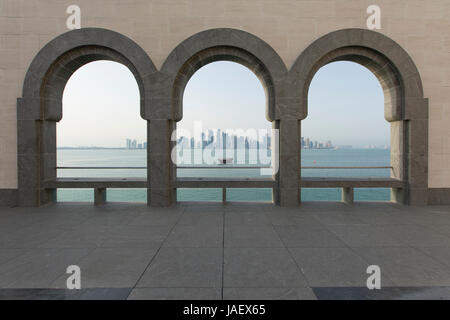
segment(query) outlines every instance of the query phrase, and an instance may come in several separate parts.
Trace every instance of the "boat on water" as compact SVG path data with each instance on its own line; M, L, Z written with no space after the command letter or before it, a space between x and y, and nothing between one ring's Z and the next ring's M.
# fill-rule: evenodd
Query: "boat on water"
M232 164L233 162L233 158L220 158L218 159L217 160L220 165Z

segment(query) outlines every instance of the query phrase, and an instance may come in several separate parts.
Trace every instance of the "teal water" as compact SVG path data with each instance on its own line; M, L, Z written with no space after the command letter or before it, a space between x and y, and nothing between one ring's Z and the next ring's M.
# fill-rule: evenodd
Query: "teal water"
M124 167L146 167L146 150L106 149L58 149L58 167L85 167L89 166ZM320 150L315 149L311 150L302 150L302 166L390 166L390 151L378 149L340 149L336 150L326 149ZM317 177L389 177L389 169L302 169L302 176ZM180 177L261 177L260 169L215 169L178 169L176 174ZM96 169L66 170L58 169L58 177L146 177L146 169L140 169L100 170ZM272 189L228 189L226 198L231 201L272 201ZM222 194L220 189L177 189L177 195L178 201L221 201ZM109 189L107 193L107 201L146 202L147 197L145 189ZM302 189L302 201L340 201L341 194L339 189ZM59 189L58 194L58 201L84 201L89 202L93 201L93 189ZM390 189L355 189L355 199L361 201L387 201L390 197Z

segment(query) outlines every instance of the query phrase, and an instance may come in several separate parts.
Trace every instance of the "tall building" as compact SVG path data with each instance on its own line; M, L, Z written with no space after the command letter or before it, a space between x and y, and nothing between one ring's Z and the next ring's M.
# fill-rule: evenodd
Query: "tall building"
M245 164L249 164L249 151L250 147L248 139L248 137L245 137Z
M222 138L221 131L219 128L216 133L216 147L219 149L223 148L222 147Z
M234 146L234 164L237 164L238 153L237 149L238 151L238 138L237 136L233 136Z

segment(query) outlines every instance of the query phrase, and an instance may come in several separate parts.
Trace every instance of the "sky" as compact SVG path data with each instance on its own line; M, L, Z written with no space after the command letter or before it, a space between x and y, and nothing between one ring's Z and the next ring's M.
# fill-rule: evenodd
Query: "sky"
M58 146L88 146L123 147L127 138L136 139L139 143L146 140L146 121L140 118L139 92L137 84L131 72L124 66L116 62L98 61L86 65L75 72L66 85L63 97L63 118L58 124ZM309 110L307 119L302 122L302 136L321 141L331 140L334 145L350 145L361 147L368 145L388 145L390 132L388 123L384 118L384 96L379 82L369 70L355 63L349 62L335 62L321 68L316 74L311 84L308 97ZM185 90L183 101L183 120L177 123L178 128L192 130L194 121L202 121L202 129L271 129L271 124L265 119L266 97L261 81L248 69L238 63L224 61L208 64L196 72L189 81Z

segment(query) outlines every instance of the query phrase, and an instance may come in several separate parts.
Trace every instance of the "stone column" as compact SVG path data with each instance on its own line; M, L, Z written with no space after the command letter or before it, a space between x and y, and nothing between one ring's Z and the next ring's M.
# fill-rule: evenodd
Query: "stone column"
M279 154L279 135L278 133L278 137L273 135L272 136L272 167L276 167L279 169L273 173L273 178L276 182L275 186L272 190L272 195L273 203L277 205L280 205L281 200L280 179L280 174L279 167L280 163ZM272 130L276 132L278 130L279 133L279 130L280 121L276 120L272 122Z
M39 161L39 142L38 138L40 130L40 99L36 98L19 98L17 101L17 114L18 148L17 152L18 174L18 197L17 201L19 206L29 207L38 206L40 202L40 186Z
M40 196L40 204L44 205L49 203L53 203L57 201L57 189L49 189L45 188L46 182L54 181L57 177L57 169L56 171L57 162L56 129L57 122L52 120L49 120L40 122L41 133L40 148L40 188L39 192Z
M300 121L296 119L282 119L277 121L276 127L279 129L279 171L277 176L278 186L279 189L276 193L278 204L285 207L290 207L299 206L300 202Z
M400 180L406 180L406 169L405 165L407 165L405 157L406 157L406 153L404 139L406 132L405 125L405 121L399 120L401 121L396 121L390 122L391 139L391 150L390 154L392 170L391 168L391 177ZM406 189L391 189L391 201L401 204L406 204Z
M392 168L391 177L406 181L406 187L403 189L396 189L392 190L392 200L399 203L414 205L428 205L428 99L407 97L404 102L405 106L405 113L402 120L391 122L391 164Z
M408 145L407 149L408 163L408 189L407 198L410 205L428 205L428 148L428 119L423 119L417 118L406 122L408 129L407 141Z
M147 141L148 145L147 153L148 181L149 185L148 192L148 205L154 207L166 207L172 205L176 200L174 184L174 165L171 159L171 151L173 144L171 141L171 136L173 129L175 123L171 120L149 120L147 129L148 137Z

